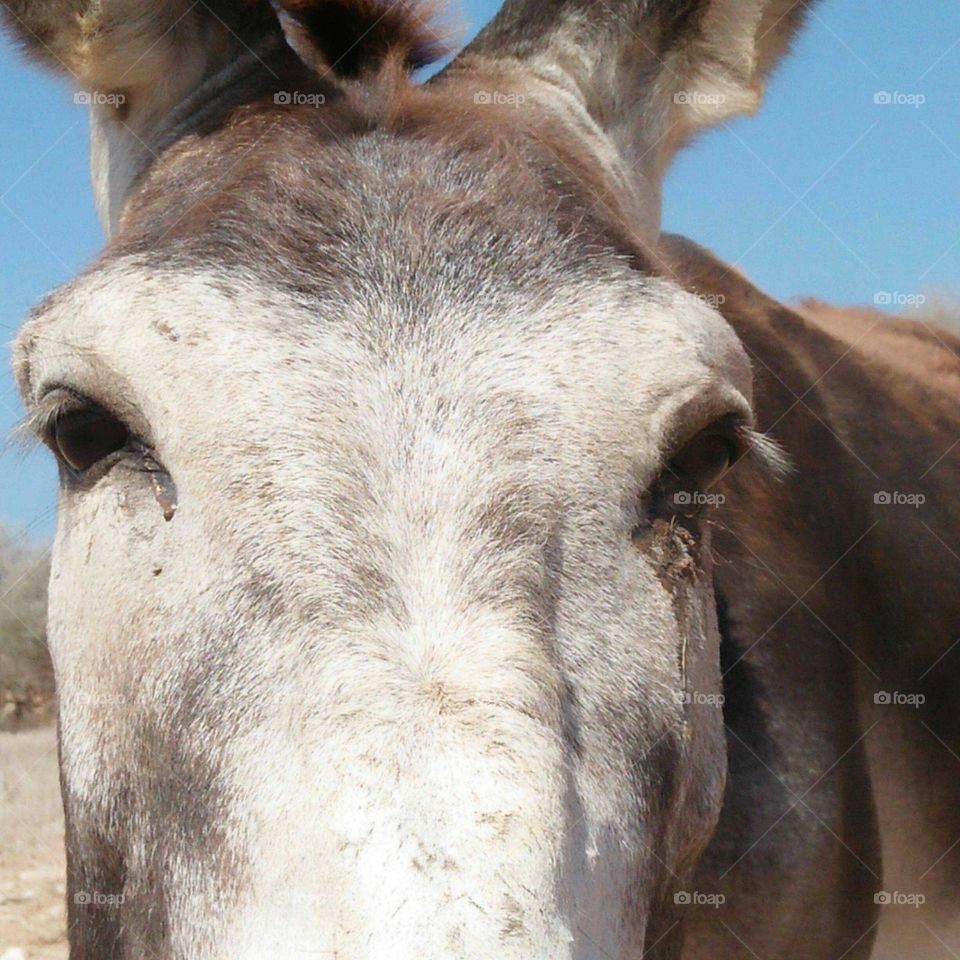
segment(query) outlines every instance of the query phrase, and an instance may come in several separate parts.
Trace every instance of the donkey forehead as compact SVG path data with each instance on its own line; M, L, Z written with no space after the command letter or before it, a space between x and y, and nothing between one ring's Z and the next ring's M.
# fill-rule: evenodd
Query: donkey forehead
M342 430L353 421L394 415L415 433L417 416L427 416L428 425L447 419L464 430L498 435L521 420L536 423L548 437L568 446L602 437L606 444L634 454L637 443L652 439L655 449L682 407L699 423L733 410L749 416L750 368L741 345L720 314L665 280L605 270L596 278L554 276L551 284L517 282L515 273L497 279L497 265L464 274L459 289L443 276L405 284L385 275L306 297L264 282L264 278L219 270L168 270L137 260L111 260L54 296L22 331L17 346L19 380L28 404L56 385L66 384L122 412L133 408L158 434L206 419L220 430L232 422L241 428L303 420L318 425L326 416Z

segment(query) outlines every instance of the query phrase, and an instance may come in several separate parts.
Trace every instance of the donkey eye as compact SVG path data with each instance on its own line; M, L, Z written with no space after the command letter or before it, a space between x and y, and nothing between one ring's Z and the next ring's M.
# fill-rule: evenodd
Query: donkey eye
M650 518L693 517L709 506L723 501L718 495L709 493L710 488L721 478L741 454L741 444L734 422L727 418L723 418L695 435L673 453L651 490L649 502Z
M53 423L52 442L55 449L64 462L77 472L85 471L109 455L121 449L127 444L129 437L127 429L119 420L100 408L93 407L64 413Z
M738 455L737 447L730 437L715 433L701 433L687 444L671 458L668 468L681 482L687 481L700 490L706 490L719 480Z

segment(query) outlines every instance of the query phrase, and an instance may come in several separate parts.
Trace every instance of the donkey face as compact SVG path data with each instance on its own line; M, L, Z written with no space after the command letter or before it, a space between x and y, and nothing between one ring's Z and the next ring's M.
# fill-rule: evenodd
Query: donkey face
M672 83L711 83L744 104L770 56L769 23L794 20L785 4L705 4L679 18L645 5L622 4L640 48L608 21L512 6L427 90L408 88L395 70L429 48L417 25L395 11L291 3L284 35L268 7L200 14L163 3L139 19L129 0L68 14L59 4L21 4L15 13L83 80L118 89L150 59L166 84L130 83L128 111L96 120L113 164L96 172L113 238L100 262L41 306L17 341L17 373L32 424L61 460L62 492L51 589L50 638L59 683L62 774L68 825L71 937L74 957L337 957L359 960L625 957L680 948L673 898L711 834L722 797L725 761L721 714L704 694L719 693L718 639L702 493L740 453L750 429L750 370L741 347L721 316L657 273L655 183L669 148L699 121L700 97L674 98ZM628 175L637 143L650 154L637 181ZM653 71L646 45L679 79ZM508 120L490 95L524 110ZM158 159L138 158L133 137Z

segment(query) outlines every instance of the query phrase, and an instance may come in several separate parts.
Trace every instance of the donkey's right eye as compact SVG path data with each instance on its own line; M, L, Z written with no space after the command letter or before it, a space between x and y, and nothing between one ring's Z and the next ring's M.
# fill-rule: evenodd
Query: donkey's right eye
M84 472L111 454L125 447L129 440L128 430L121 422L101 408L92 407L63 413L58 417L53 425L51 440L53 447L65 464L78 473Z

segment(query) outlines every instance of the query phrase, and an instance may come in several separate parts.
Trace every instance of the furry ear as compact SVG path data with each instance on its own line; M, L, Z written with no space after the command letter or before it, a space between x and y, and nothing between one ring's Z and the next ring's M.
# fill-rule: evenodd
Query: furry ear
M436 11L432 4L408 0L207 0L197 3L186 0L4 0L0 5L0 20L30 56L57 72L68 74L80 84L102 90L134 87L141 83L172 83L184 67L217 57L219 48L250 47L277 30L278 14L289 38L305 59L337 76L355 77L382 64L390 56L396 56L409 70L424 66L448 52L446 38L432 24Z
M614 143L626 168L631 168L640 192L656 193L673 154L697 131L741 113L752 113L760 105L765 77L785 51L812 0L521 0L507 0L498 14L447 70L452 75L473 71L522 90L527 99L552 100L558 110L566 109L578 130L591 120Z
M285 49L281 28L268 0L87 0L1 0L0 20L31 57L71 80L78 89L77 101L89 104L91 119L92 178L98 210L107 232L116 224L132 184L154 157L164 128L174 108L198 91L215 74L231 65L263 58L267 41Z
M98 90L135 90L146 84L173 84L177 71L187 68L191 74L229 47L255 43L276 25L269 0L218 0L198 4L185 0L2 0L0 18L10 34L31 57L53 70L70 76L78 85ZM199 54L203 47L209 48L206 57Z
M446 38L432 24L435 11L434 6L403 0L279 0L277 5L288 40L301 56L322 72L349 79L375 71L391 57L411 71L441 58L447 50Z
M187 106L198 110L204 99L219 96L223 87L259 70L268 80L296 70L308 73L301 60L327 80L352 79L390 64L410 70L442 56L446 45L430 24L432 9L412 0L113 0L0 0L0 22L33 59L71 79L78 88L78 101L90 104L93 186L101 219L108 231L117 223L133 183L169 141L171 126Z

